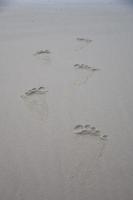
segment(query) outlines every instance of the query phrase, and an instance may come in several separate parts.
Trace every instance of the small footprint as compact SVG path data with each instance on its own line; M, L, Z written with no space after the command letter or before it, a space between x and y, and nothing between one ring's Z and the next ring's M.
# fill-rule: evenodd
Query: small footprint
M75 48L76 51L81 50L88 46L93 40L86 38L77 37L76 39L78 43L77 46L76 50Z
M50 57L51 53L51 50L50 52L47 48L46 50L40 50L33 54L35 56L39 57L39 60L41 58L45 64L50 64L51 62L51 55Z
M46 120L48 115L48 109L47 98L47 94L48 90L44 87L40 86L42 87L37 88L33 88L25 92L25 94L20 97L23 99L23 100L26 106L32 115L32 117L33 117L39 120Z
M81 85L87 83L88 79L91 78L94 73L95 72L99 70L100 69L96 68L90 66L86 64L74 64L73 67L74 65L75 73L75 80L76 78L75 83L77 85Z

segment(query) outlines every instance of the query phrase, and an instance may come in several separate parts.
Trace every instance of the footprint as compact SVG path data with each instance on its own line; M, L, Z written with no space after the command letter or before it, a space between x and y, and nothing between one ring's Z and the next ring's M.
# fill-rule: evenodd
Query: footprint
M41 59L45 62L43 63L47 64L51 63L51 57L50 56L51 52L47 49L45 50L40 50L33 54L35 56L39 56L39 59L41 56Z
M48 90L44 87L40 86L42 87L36 88L34 88L29 90L25 92L25 94L20 97L23 99L23 100L26 106L34 118L39 119L37 120L45 121L47 119L48 113L47 96L47 94Z
M75 73L75 79L76 79L74 83L76 85L81 85L87 83L88 79L91 78L94 73L95 72L99 70L100 69L96 68L90 66L86 64L76 64L74 65Z
M102 140L106 140L108 136L106 135L102 135L100 131L101 130L96 129L96 127L89 125L91 124L87 124L85 125L76 125L74 128L74 133L80 135L87 135L96 136L100 139Z
M77 46L75 50L77 50L75 51L81 50L89 45L92 41L91 39L78 37L76 39L78 43L77 42Z
M107 143L107 142L102 139L104 135L94 126L92 126L89 124L82 125L81 123L82 128L83 127L80 133L80 135L78 131L76 133L75 129L76 125L74 128L74 134L76 134L80 136L77 142L77 140L76 139L75 144L76 148L72 150L74 151L73 155L76 156L73 158L74 162L74 167L70 167L73 169L70 172L71 175L70 182L74 187L76 182L77 184L77 185L76 189L81 188L82 188L82 190L86 192L89 186L92 187L95 182L96 178L97 169L99 168L99 165L101 158L104 154Z

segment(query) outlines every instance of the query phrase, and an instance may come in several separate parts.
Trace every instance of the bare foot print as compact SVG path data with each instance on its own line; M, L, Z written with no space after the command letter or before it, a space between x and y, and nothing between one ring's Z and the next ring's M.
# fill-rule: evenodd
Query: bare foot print
M76 51L77 49L77 51L82 49L88 46L92 41L91 39L78 37L76 39L78 43L77 46Z
M68 179L71 185L77 189L82 188L83 191L88 191L88 187L90 186L90 187L94 186L96 178L97 170L99 168L99 164L102 156L104 155L105 149L107 142L101 138L105 137L100 130L90 124L79 124L81 125L76 125L73 129L73 133L78 135L78 140L75 140L75 137L74 139L75 141L73 151L75 151L71 153L73 157L73 161L70 166L69 174L71 175L69 179ZM75 183L77 183L76 187Z
M102 143L101 142L102 147L101 145L101 150L100 150L98 155L97 158L98 159L103 155L106 143L104 142L107 141L108 137L108 135L106 134L102 134L100 130L99 131L96 127L89 125L91 124L87 124L85 125L80 125L80 127L76 129L74 127L74 134L82 136L87 135L92 137L93 136L97 138L99 142L100 140ZM79 126L78 124L76 127Z
M40 50L33 54L35 56L39 56L39 58L40 58L45 62L43 63L47 64L51 63L51 57L50 56L51 52L47 49L45 50Z
M91 124L87 124L85 125L76 125L74 128L74 133L80 135L84 135L97 136L99 139L106 140L108 136L104 134L105 135L101 134L100 129L99 131L96 127L89 125Z
M76 77L75 75L76 82L75 80L75 85L81 85L87 83L88 79L91 78L94 73L95 72L99 70L100 69L96 68L90 66L86 64L76 64L74 65L75 73Z
M33 88L25 92L25 94L21 96L21 97L26 105L28 109L34 118L38 119L39 120L46 120L48 115L48 111L47 98L46 100L48 90L44 87L40 86L42 87L37 88Z

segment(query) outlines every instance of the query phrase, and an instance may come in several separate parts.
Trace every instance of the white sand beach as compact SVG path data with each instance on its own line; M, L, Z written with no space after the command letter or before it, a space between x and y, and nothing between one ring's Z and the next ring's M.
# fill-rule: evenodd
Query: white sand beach
M28 1L5 4L1 3L0 14L0 115L0 200L133 200L133 161L132 157L133 149L133 90L132 92L133 80L132 76L133 70L133 6L132 1L125 3L123 1L116 3L113 0L107 1L64 1Z

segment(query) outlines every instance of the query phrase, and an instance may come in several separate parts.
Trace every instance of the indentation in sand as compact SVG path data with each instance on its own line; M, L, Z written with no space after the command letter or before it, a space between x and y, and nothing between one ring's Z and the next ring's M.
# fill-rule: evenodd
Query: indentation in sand
M100 130L96 129L96 127L92 126L89 124L84 125L78 124L80 125L76 125L74 128L74 133L78 135L85 135L96 136L103 140L106 140L107 139L107 135L103 134L105 135L101 134Z
M48 109L47 98L46 100L48 90L44 87L40 86L42 87L36 88L31 89L27 91L26 91L24 95L21 96L21 97L23 100L28 109L31 113L33 117L39 120L46 120L48 115Z
M76 38L77 42L77 46L75 50L77 50L75 51L81 50L88 46L92 41L93 40L86 38L78 37Z
M74 65L75 73L75 79L76 79L74 84L77 85L81 85L87 83L88 79L91 78L94 73L95 72L99 70L98 68L95 68L85 64L76 64Z
M75 158L73 158L73 163L74 163L71 171L70 172L70 176L68 180L69 180L70 184L75 185L73 184L77 183L77 186L74 187L80 187L84 189L88 189L84 187L88 187L93 186L94 181L97 177L96 178L96 173L99 167L101 157L104 155L105 149L107 142L107 135L102 134L102 132L95 127L89 124L81 125L83 124L78 124L73 128L73 132L76 136L77 135L81 137L77 137L76 144L75 142L76 149L73 150L74 152Z
M45 50L40 50L33 54L34 56L38 56L40 60L40 57L42 61L43 60L45 64L47 64L51 63L51 56L50 58L51 51L47 49Z

